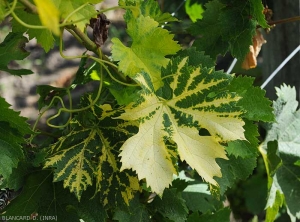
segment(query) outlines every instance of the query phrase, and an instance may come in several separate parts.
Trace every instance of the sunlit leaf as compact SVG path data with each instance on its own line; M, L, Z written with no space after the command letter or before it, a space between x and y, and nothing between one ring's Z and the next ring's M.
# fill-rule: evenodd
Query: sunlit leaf
M157 22L151 18L141 15L137 18L131 18L127 23L128 26L127 31L133 41L131 47L126 47L119 39L115 38L112 39L113 44L112 49L112 56L115 61L119 61L119 70L131 77L142 71L149 73L156 89L161 85L161 73L160 75L161 68L166 66L169 60L170 59L165 58L166 55L174 54L181 48L173 39L173 35L168 33L168 31L159 27Z
M138 120L140 124L138 134L128 139L122 147L121 157L122 165L122 170L130 168L136 171L140 179L146 178L147 184L151 187L153 191L161 195L165 187L168 187L172 179L172 175L177 173L172 161L172 159L177 158L177 154L166 146L166 142L170 141L177 144L177 151L181 160L184 160L193 168L208 182L217 185L213 177L216 176L221 177L221 172L219 167L214 160L217 158L227 158L225 154L224 148L220 143L238 139L245 140L243 127L244 123L240 117L243 113L236 105L239 99L234 93L230 93L225 90L230 82L232 77L222 72L216 72L212 69L196 67L189 65L188 57L180 57L172 60L163 72L163 77L164 85L160 90L155 91L148 74L143 72L133 77L141 86L140 98L134 103L130 104L125 108L125 112L119 117L125 120L134 121ZM209 132L210 136L200 136L198 132L200 128L204 128Z
M34 0L35 5L36 4L39 16L42 23L45 26L53 32L54 34L58 36L60 34L59 21L59 12L52 0L44 0L42 1L38 0Z

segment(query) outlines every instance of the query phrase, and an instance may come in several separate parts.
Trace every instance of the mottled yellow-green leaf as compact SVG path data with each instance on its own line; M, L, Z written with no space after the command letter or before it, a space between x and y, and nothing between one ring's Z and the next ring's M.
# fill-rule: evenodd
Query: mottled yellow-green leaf
M36 4L41 22L42 22L42 24L52 31L55 35L59 35L60 34L59 23L59 12L52 0L42 0L44 1L38 0L34 0L35 5Z
M171 60L166 69L162 70L164 86L156 91L148 74L143 72L133 77L141 86L142 90L139 97L136 102L130 104L124 108L124 112L119 118L129 121L139 121L139 132L127 140L123 145L121 149L122 170L127 169L132 169L137 172L139 179L145 178L152 191L162 195L164 189L171 183L173 174L177 174L176 169L172 161L174 154L166 145L168 141L177 143L177 152L181 160L184 160L202 176L204 180L212 184L217 185L213 177L220 177L221 173L220 169L215 160L217 158L227 159L224 148L221 144L233 140L245 140L243 127L244 123L240 116L244 112L236 105L240 98L226 89L232 78L231 76L221 72L217 72L212 69L190 66L188 57L178 57ZM210 135L199 135L199 129L206 129Z
M63 181L65 189L67 186L76 196L80 200L82 193L89 186L96 184L96 192L99 192L103 202L103 205L114 204L118 201L128 203L133 197L135 191L139 190L138 178L133 173L128 170L120 172L120 162L118 159L119 150L123 142L136 131L136 126L132 123L126 123L122 120L112 119L113 116L119 115L117 111L113 111L109 105L104 105L100 106L95 106L85 112L81 112L71 123L72 130L66 136L62 137L54 144L50 147L49 154L44 167L50 167L54 168L54 181Z

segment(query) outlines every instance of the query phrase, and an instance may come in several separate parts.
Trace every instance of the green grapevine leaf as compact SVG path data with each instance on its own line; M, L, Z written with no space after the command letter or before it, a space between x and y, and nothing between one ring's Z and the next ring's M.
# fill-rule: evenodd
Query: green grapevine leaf
M189 16L192 21L192 22L196 22L198 19L202 19L203 16L202 15L204 11L204 10L201 4L196 3L198 2L191 3L191 0L187 0L185 3L185 8L186 12Z
M77 1L69 0L53 0L54 3L59 10L62 18L67 19L66 22L72 22L82 31L84 31L87 24L89 24L91 18L96 17L97 12L94 6L86 3L90 3L89 2L93 3L96 1L76 0ZM102 1L98 1L98 3L100 2Z
M47 52L54 47L54 42L55 40L52 33L49 29L34 29L28 28L22 25L17 21L14 18L12 21L12 28L13 32L16 32L27 33L30 39L36 38L38 44L40 44L45 51L46 52ZM40 27L41 23L40 20L37 14L29 13L26 11L24 7L21 7L17 9L16 8L15 12L18 17L24 22L28 24L35 25L39 25Z
M133 192L139 189L138 180L129 171L119 172L119 167L117 159L118 150L121 144L127 137L131 135L128 130L132 130L136 126L123 123L123 121L117 120L112 121L110 118L117 114L112 111L109 105L98 107L94 107L91 113L84 113L84 118L79 117L71 122L72 128L68 135L61 137L58 142L52 145L50 152L44 167L55 167L54 181L64 181L64 187L69 187L70 191L75 193L76 197L80 200L83 191L87 189L87 186L91 186L94 178L96 179L96 189L101 193L101 197L104 205L109 204L116 204L117 200L121 200L128 204L129 200L133 198Z
M220 54L224 54L229 50L233 56L243 60L249 51L249 46L252 45L252 39L256 32L257 25L261 25L263 27L268 27L262 11L263 7L261 2L253 1L246 1L242 2L238 1L230 1L214 0L209 2L205 5L206 9L202 19L193 24L189 30L194 36L202 36L196 40L194 44L198 50L207 52L214 58Z
M266 149L269 141L277 140L278 144L278 149L277 154L281 160L281 164L278 168L280 161L277 159L274 166L276 171L274 175L269 198L274 201L267 201L273 203L268 205L271 206L276 205L276 199L274 199L278 191L284 195L285 200L289 214L292 220L300 219L300 179L299 181L300 175L299 167L293 164L300 159L300 142L299 138L300 126L300 111L297 110L298 104L296 100L296 90L284 84L281 88L276 88L278 99L273 103L274 113L277 121L270 125L265 141L262 146L263 150L268 150L269 156L271 156L272 150ZM274 173L274 167L272 167L270 173ZM268 176L272 177L271 174Z
M231 155L228 161L226 161L222 159L218 159L217 162L221 169L222 174L222 178L216 178L216 180L220 185L219 190L221 195L223 195L227 189L228 187L232 187L236 181L240 180L244 180L248 178L252 173L256 166L256 157L252 157L252 156L245 158L239 157L235 157Z
M196 212L190 215L187 221L188 222L197 222L201 221L210 222L230 222L230 215L231 211L230 208L226 207L226 208L221 209L216 212L212 214L213 213L208 213L201 215L198 214L198 212Z
M245 76L238 76L236 79L235 77L229 87L231 91L236 92L242 97L238 103L238 105L242 106L246 112L244 115L247 119L255 121L261 121L270 122L275 120L275 119L271 105L271 101L265 97L265 91L257 87L253 87L254 78Z
M119 39L115 38L112 39L113 44L112 49L112 56L115 61L119 61L119 70L131 77L142 71L149 73L153 82L155 87L158 88L161 84L160 70L167 65L169 59L165 58L166 55L175 54L181 47L173 40L173 35L169 34L167 30L157 26L160 24L151 18L141 15L137 18L131 17L127 24L128 25L127 32L131 36L133 41L131 47L126 47Z
M263 28L267 28L270 26L267 23L267 22L263 13L264 7L261 1L250 0L251 10L251 14L257 21L259 25Z
M76 214L68 212L67 207L70 203L76 203L76 199L70 193L63 189L62 184L53 184L51 177L52 174L51 171L37 171L28 175L24 185L21 192L5 209L3 213L6 217L13 216L29 216L38 214L37 219L40 216L56 216L58 221L67 221L65 222L77 221L80 219Z
M209 190L208 189L208 185L205 183L199 183L195 184L191 184L183 191L182 196L185 201L187 206L190 211L196 212L198 211L202 213L212 212L223 207L223 205L222 201L218 200L212 196Z
M166 189L164 192L162 199L158 198L155 198L153 202L150 204L150 208L153 209L157 210L162 216L171 220L171 221L178 222L182 222L186 221L188 212L188 209L185 203L185 200L181 197L181 193L176 191L178 190L176 189L172 188L170 189Z
M44 107L50 105L50 104L54 96L62 97L67 94L67 90L64 88L59 88L48 85L40 85L38 86L37 87L37 92L40 96L39 100L38 101L38 109L40 110ZM58 100L54 100L53 104L51 105L56 105L58 102Z
M129 205L127 209L117 209L115 213L114 214L113 219L122 222L150 222L150 216L147 210L144 205L140 202L139 197L138 195L134 195L136 196L131 200Z
M189 31L192 35L196 36L201 35L202 37L196 40L193 45L200 51L204 51L209 54L212 58L216 58L217 54L225 54L228 49L228 42L222 39L222 22L215 16L220 14L225 5L216 0L208 2L209 3L205 4L206 10L204 11L202 20L198 20L196 23L192 24Z
M161 25L163 25L167 22L179 21L169 13L162 13L160 9L160 7L157 1L151 0L145 0L147 1L143 1L140 7L141 13L141 14L145 17L149 16Z
M5 38L3 42L0 45L0 70L8 72L14 75L23 75L32 74L32 72L33 71L24 69L18 70L9 69L7 66L8 65L10 61L17 60L22 60L28 56L29 54L24 48L26 43L28 42L27 38L24 37L22 33L16 33L10 32Z
M13 168L16 168L20 160L24 157L22 149L21 144L25 143L24 135L32 133L29 126L26 122L26 118L19 116L19 113L9 109L9 105L4 99L0 97L0 146L1 161L0 164L0 174L5 178L3 179L8 179L12 172Z
M137 74L134 78L141 86L140 98L134 103L129 104L120 118L129 121L139 121L140 125L138 134L130 138L123 144L121 154L122 170L131 168L137 172L139 179L146 178L147 184L151 187L153 192L162 195L164 188L169 186L172 180L172 175L177 173L172 161L173 158L177 158L177 154L166 146L166 142L170 141L177 144L177 151L182 161L184 160L193 168L208 182L216 185L217 184L213 177L216 176L221 177L220 169L214 159L221 158L227 159L224 148L219 142L226 142L239 139L244 140L243 128L244 122L240 117L243 112L236 106L239 99L236 95L225 90L229 83L232 77L222 72L216 72L212 69L190 66L188 57L183 58L179 57L172 60L166 68L162 70L162 74L164 86L156 92L155 91L148 74L144 72ZM210 136L199 136L198 129L205 128L210 134Z
M245 133L244 133L247 140L238 140L229 142L227 147L226 150L229 155L233 155L237 157L247 158L252 157L256 157L258 153L258 142L259 142L257 138L259 135L258 131L257 126L250 121L248 120L243 120L245 121L244 130L245 128Z
M1 22L4 18L6 11L6 6L4 1L1 1L0 4L0 20Z

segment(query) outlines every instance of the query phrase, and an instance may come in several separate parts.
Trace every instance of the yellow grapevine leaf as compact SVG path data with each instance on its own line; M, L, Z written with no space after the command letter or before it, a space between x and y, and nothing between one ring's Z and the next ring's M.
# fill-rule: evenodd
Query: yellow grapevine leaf
M36 4L41 22L42 22L42 24L52 31L55 35L59 35L60 34L59 23L59 12L52 0L42 0L44 1L38 0L34 0L35 5Z
M189 57L178 57L171 60L166 69L162 69L162 77L165 85L156 91L148 74L144 72L137 74L134 78L142 87L139 99L125 107L124 112L119 118L130 121L139 121L139 132L127 140L123 145L121 154L122 170L130 168L137 172L139 179L145 179L154 192L161 195L166 187L171 183L173 174L177 173L173 160L178 155L182 161L186 161L190 166L196 170L203 179L212 184L217 185L213 177L221 177L221 171L215 160L217 158L227 159L223 144L229 141L238 140L245 140L243 127L244 123L241 117L243 113L241 108L236 105L240 98L226 89L232 79L230 75L210 69L189 65ZM176 153L167 146L169 142L177 144ZM208 130L208 135L199 135L200 128Z

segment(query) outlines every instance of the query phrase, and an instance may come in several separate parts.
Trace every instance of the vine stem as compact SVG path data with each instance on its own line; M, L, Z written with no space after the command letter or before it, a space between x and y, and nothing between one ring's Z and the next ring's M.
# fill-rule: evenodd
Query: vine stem
M291 22L300 21L300 16L296 16L294 17L288 18L280 20L268 22L268 25L272 26L273 25L286 23Z

